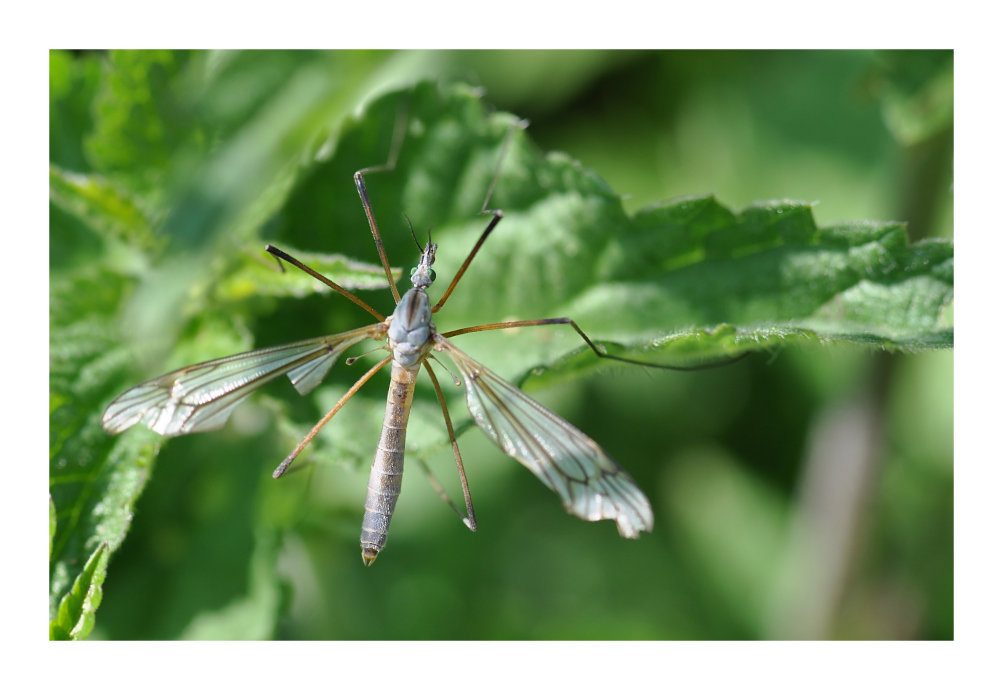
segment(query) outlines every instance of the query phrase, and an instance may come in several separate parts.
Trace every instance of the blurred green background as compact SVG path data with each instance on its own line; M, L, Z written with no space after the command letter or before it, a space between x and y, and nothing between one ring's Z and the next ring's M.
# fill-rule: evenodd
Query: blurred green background
M566 515L555 496L474 430L460 439L481 529L470 534L410 464L386 551L371 569L362 566L357 542L373 439L360 440L359 458L324 458L278 483L269 477L296 435L286 415L305 431L322 409L281 383L242 406L224 431L173 439L160 450L125 540L111 559L92 639L254 638L391 639L759 639L778 638L953 639L953 353L893 354L845 346L789 347L701 373L670 373L618 366L533 394L590 435L626 467L653 503L656 529L636 542L621 540L610 523L589 524ZM50 161L65 172L100 175L136 205L116 211L123 228L50 204L50 274L54 283L104 262L138 279L121 321L131 354L101 399L178 365L365 324L347 301L327 295L252 297L228 311L196 312L201 276L230 254L260 250L259 237L311 252L338 252L368 264L378 261L351 180L352 170L383 161L353 158L351 138L325 159L340 130L323 128L386 91L425 77L483 87L487 104L531 120L527 135L542 151L562 150L607 181L630 212L679 195L711 193L734 209L765 198L819 201L813 212L819 225L850 219L907 220L911 240L953 236L953 52L524 51L363 53L55 53L50 54ZM448 450L428 458L438 477L459 500ZM394 126L392 106L383 128L358 148L386 153ZM396 194L392 175L369 183L385 237L391 233L375 196ZM343 390L364 370L337 364L328 381ZM389 314L386 290L359 294ZM412 266L412 255L390 252L392 266ZM364 428L348 405L342 429ZM151 266L143 245L167 248ZM378 402L386 382L378 377L367 394ZM307 148L314 162L281 156ZM223 74L209 90L199 81Z

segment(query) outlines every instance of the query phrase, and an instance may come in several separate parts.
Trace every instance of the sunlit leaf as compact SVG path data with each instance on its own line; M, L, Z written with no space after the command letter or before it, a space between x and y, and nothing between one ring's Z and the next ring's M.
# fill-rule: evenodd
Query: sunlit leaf
M54 165L50 165L50 199L64 210L84 221L104 238L121 241L140 249L150 250L162 243L154 236L150 211L143 208L141 201L109 180L97 175L84 175L63 170Z
M53 541L55 536L57 523L55 506L50 494L49 501L49 557L51 560Z
M119 338L110 317L129 281L106 271L89 270L52 282L50 296L50 494L56 509L56 528L50 559L50 615L54 615L56 606L80 574L88 558L101 543L113 552L124 538L132 519L132 507L142 490L161 439L154 435L142 432L117 438L106 435L99 424L102 407L124 382L130 359L127 351L118 343Z
M88 559L82 570L74 581L71 589L60 601L55 617L50 621L49 634L50 640L83 640L87 638L94 626L95 612L102 600L102 585L106 577L108 559L110 551L107 543L101 543Z
M909 245L903 223L864 221L818 228L810 204L788 200L763 202L736 213L709 196L691 197L655 204L629 217L616 193L592 173L564 155L540 155L522 129L515 128L490 205L504 210L504 217L435 321L442 330L501 320L569 316L613 353L657 363L683 365L725 359L751 350L774 351L785 344L840 342L907 350L951 346L954 332L941 313L953 300L953 244L938 240ZM441 90L423 83L408 98L409 127L396 172L370 176L370 194L390 258L415 256L414 244L398 219L404 210L419 229L432 225L439 247L436 270L447 279L457 269L488 221L477 215L514 118L503 114L486 115L476 95L460 88ZM320 167L283 213L294 237L302 225L348 226L357 217L358 232L330 238L346 254L367 255L365 225L350 181L351 171L380 154L353 151L377 129L385 132L392 103L380 103L369 119L348 128L335 160ZM548 376L532 377L534 387L603 365L567 327L548 327L511 338L501 334L464 336L462 346L509 377L549 367ZM321 191L321 183L339 203L316 201Z
M311 276L291 266L278 264L274 257L265 253L260 247L252 248L248 247L239 252L239 266L216 286L216 298L223 302L244 299L251 296L302 297L314 293L331 292L330 288ZM282 249L346 289L387 289L386 275L382 267L361 263L340 255L303 252L288 248ZM400 279L401 269L393 269L394 279Z
M187 51L147 50L110 51L104 63L104 74L93 104L94 128L87 138L86 145L89 156L96 169L106 173L121 172L136 190L147 190L163 184L173 156L180 151L204 149L207 145L204 129L198 125L180 77L191 64L191 53ZM189 83L188 90L196 85Z

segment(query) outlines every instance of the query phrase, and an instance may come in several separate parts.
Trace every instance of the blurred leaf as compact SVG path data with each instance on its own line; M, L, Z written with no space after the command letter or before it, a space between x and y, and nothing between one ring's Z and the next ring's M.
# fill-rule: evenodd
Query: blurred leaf
M132 508L145 483L154 457L163 439L143 429L116 439L106 434L99 423L103 407L124 383L130 357L121 345L111 317L130 281L108 271L92 268L50 282L50 490L58 521L50 562L50 617L56 614L56 606L82 571L85 562L102 543L111 554L123 540L132 518ZM93 600L95 609L99 598Z
M105 579L108 559L110 551L107 543L102 543L91 555L81 572L73 583L73 588L61 599L56 616L50 621L49 640L85 640L93 629L95 612L102 599L102 585Z
M951 70L934 76L921 92L908 97L894 92L886 96L883 102L883 114L889 128L903 145L914 145L929 138L934 134L953 123L953 109L954 79L953 66Z
M242 225L250 225L245 217L268 190L287 188L292 165L306 163L327 128L336 129L340 120L356 106L364 88L366 78L378 68L383 58L352 53L305 53L302 58L288 65L289 72L277 85L277 91L267 93L267 98L205 161L182 188L166 220L165 229L182 247L196 248L204 245L232 222L243 218ZM285 196L279 193L264 207L272 212ZM266 212L251 215L264 221Z
M258 528L255 537L255 549L249 565L249 592L247 596L232 603L220 610L200 614L190 623L182 634L180 639L193 640L261 640L272 639L282 597L276 569L279 536L269 528Z
M255 299L234 309L233 301L253 270L248 264L221 257L230 244L205 242L220 225L188 224L181 235L197 236L204 252L173 254L147 270L163 243L157 233L180 236L168 218L165 229L160 219L169 199L172 213L183 212L194 194L202 198L206 189L229 209L219 223L233 222L235 231L254 236L282 203L312 152L359 98L357 89L383 58L358 54L292 53L291 73L274 75L279 86L292 82L293 93L265 89L261 102L223 114L209 109L205 123L195 117L201 89L223 88L239 59L210 59L212 55L143 51L110 54L95 106L96 125L87 147L93 163L104 175L71 173L53 165L49 173L52 202L105 238L120 241L136 250L129 265L110 260L116 243L106 243L100 259L50 277L50 484L57 520L50 562L50 618L99 542L113 553L123 540L162 439L142 428L116 438L106 435L99 422L105 405L135 379L134 364L157 365L167 347L184 364L248 349L253 341L242 321L247 312L269 304ZM353 287L368 287L385 280L380 270L336 257L316 256L321 266ZM289 287L267 279L262 294L301 294L307 281L288 271ZM212 156L204 143L211 128L232 134ZM210 288L230 276L229 294L219 300ZM201 170L176 193L171 180ZM56 92L66 91L58 76L67 65L56 56ZM142 326L142 319L157 324L156 330ZM140 283L119 271L138 274Z
M49 557L51 561L53 541L55 536L57 523L55 506L50 494L49 499Z
M204 148L207 144L204 133L193 121L193 113L181 89L180 78L189 61L190 53L186 51L152 50L109 51L104 64L104 74L94 102L94 128L86 141L86 149L95 168L104 172L120 172L139 189L149 189L163 184L173 157L184 147Z
M156 373L163 369L175 369L193 363L206 361L253 349L253 337L244 324L244 320L238 310L231 314L222 313L213 309L208 309L193 316L178 339L167 358L157 365ZM152 362L146 362L146 366L152 366Z
M751 637L759 633L765 604L777 574L779 560L783 553L788 522L787 508L781 496L734 461L724 449L713 447L695 447L684 450L677 455L664 481L666 501L674 520L673 526L678 530L693 558L701 562L698 570L712 574L714 587L735 611Z
M603 74L617 69L638 59L639 55L636 51L624 50L457 50L447 55L461 77L468 80L471 73L484 82L491 84L490 97L495 104L517 110L525 116L535 119L551 112L573 100L587 84Z
M85 222L104 238L121 241L140 249L151 250L161 244L155 236L150 212L144 209L141 201L109 180L97 175L85 175L69 172L50 164L50 200L67 212Z
M881 51L875 56L876 64L871 73L872 90L880 95L884 122L902 146L913 146L927 139L953 123L954 69L953 50L902 50L898 51Z
M91 103L100 81L101 69L100 61L95 54L77 58L63 50L49 50L49 161L59 166L80 172L87 172L90 168L84 153L83 138L92 126Z
M135 163L115 172L115 179L140 192L146 205L162 210L163 221L157 224L158 233L171 239L166 256L150 270L139 272L141 280L124 311L122 329L135 349L154 362L177 340L189 318L221 305L211 301L213 285L230 264L217 259L233 251L233 242L217 241L224 231L241 246L253 243L278 210L301 174L309 168L319 148L368 90L368 84L387 57L383 54L294 51L279 53L116 54L108 69L107 108L99 109L108 126L97 126L93 149L126 147L146 130L171 133L158 140L154 137L121 159ZM124 119L130 98L143 102L136 120ZM162 85L133 84L133 71ZM120 70L131 75L116 77Z
M280 267L272 256L247 248L240 252L238 267L216 286L216 298L222 302L244 299L251 296L264 295L301 298L309 294L333 292L326 285L299 269L284 264ZM382 267L354 261L342 255L305 252L294 250L283 250L348 290L361 289L385 289L387 285L385 272ZM394 277L399 280L402 271L398 268L393 270Z
M357 467L364 467L371 463L374 449L372 439L379 438L384 420L385 402L375 396L353 400L353 404L344 408L322 429L306 456L318 462L345 463ZM441 409L437 401L417 399L412 403L406 439L406 451L410 457L424 457L448 445L449 440L443 421ZM340 386L322 386L314 396L319 409L330 409L348 389ZM286 436L294 445L305 435L306 429L287 429ZM464 433L473 424L468 421L455 426L456 435ZM456 406L451 412L451 417L463 418L467 409Z

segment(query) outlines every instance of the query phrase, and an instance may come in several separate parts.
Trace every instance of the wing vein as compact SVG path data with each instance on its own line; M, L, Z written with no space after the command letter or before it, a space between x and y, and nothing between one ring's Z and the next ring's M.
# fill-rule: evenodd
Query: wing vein
M348 347L367 338L381 339L386 334L386 324L381 323L335 335L316 338L229 356L182 368L141 384L123 393L108 405L102 418L102 425L109 433L118 433L139 422L166 436L218 429L224 425L235 406L258 388L284 374L288 375L300 393L305 394L317 386L337 358Z
M451 357L464 376L468 406L474 421L498 447L532 471L541 481L558 494L569 512L589 521L613 519L622 537L636 538L641 531L650 531L654 522L650 503L627 472L585 434L461 351L443 337L437 337L436 346Z

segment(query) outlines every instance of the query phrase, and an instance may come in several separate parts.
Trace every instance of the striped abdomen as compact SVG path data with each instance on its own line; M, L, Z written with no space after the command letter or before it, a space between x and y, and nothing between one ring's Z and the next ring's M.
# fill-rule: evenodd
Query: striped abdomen
M391 517L401 489L406 429L419 367L404 367L394 361L392 365L390 386L381 437L375 455L369 480L361 538L363 560L367 566L371 564L385 545Z

